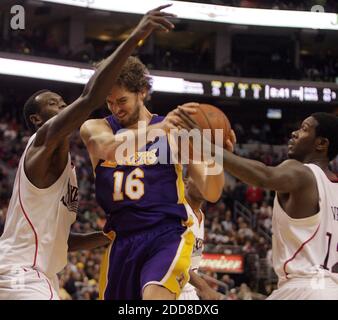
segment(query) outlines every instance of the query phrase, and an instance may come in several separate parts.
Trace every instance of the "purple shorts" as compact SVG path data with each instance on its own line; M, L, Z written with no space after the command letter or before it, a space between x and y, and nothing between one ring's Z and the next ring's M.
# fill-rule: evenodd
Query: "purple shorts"
M117 236L113 243L107 250L101 266L100 285L100 298L106 300L137 300L142 298L143 289L149 284L157 284L165 287L172 292L178 297L182 289L189 279L189 270L191 263L191 257L194 241L194 235L189 229L176 223L159 227L155 227L146 231L128 236Z

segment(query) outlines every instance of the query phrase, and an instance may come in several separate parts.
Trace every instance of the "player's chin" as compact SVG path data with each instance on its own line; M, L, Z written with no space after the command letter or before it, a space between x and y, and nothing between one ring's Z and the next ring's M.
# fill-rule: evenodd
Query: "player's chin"
M287 157L290 159L295 159L295 153L291 150L289 150L287 154Z
M293 151L288 151L287 155L288 159L291 159L296 160L302 162L301 157L300 157Z

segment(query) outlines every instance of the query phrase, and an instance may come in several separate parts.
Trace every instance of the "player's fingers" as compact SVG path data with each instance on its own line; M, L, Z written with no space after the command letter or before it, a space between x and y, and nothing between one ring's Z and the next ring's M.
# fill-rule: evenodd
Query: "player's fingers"
M230 134L230 139L233 144L236 144L237 142L237 138L235 133L234 130L231 129Z
M152 12L151 15L153 16L157 16L171 18L175 18L178 16L175 14L164 12Z
M167 8L172 6L172 4L165 4L167 5L162 5L151 10L146 13L149 14L155 12L160 11Z
M191 127L184 122L180 117L180 116L176 114L170 119L172 119L172 123L174 123L174 124L178 129L182 129L191 130Z
M226 142L226 149L231 152L235 151L234 150L234 146L231 140L229 139L227 139Z
M184 109L189 113L193 113L192 114L197 112L197 108L198 108L200 104L195 102L188 102L190 103L186 103L181 106ZM190 110L192 111L189 111Z
M153 17L152 20L153 25L159 29L163 29L167 31L173 30L175 26L171 22L166 19L162 17Z
M185 109L181 106L178 107L179 113L179 115L182 120L188 125L190 129L199 129L200 131L200 128L196 122L191 118Z
M199 289L203 283L203 279L202 279L194 272L195 271L189 270L190 279L189 281L192 285L196 287L197 290L199 290Z
M188 117L194 122L196 122L189 116L191 116L197 113L197 109L195 107L191 106L180 106L176 109L178 109L180 113L182 113Z
M180 115L178 115L184 125L184 129L185 128L188 130L197 129L195 128L199 129L196 124L192 121L191 120L190 118L181 113L178 114Z

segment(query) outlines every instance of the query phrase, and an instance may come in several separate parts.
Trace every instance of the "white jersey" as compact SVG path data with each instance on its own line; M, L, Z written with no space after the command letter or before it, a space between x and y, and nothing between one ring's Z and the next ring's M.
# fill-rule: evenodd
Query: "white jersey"
M202 258L202 254L204 247L204 215L202 211L200 211L202 218L201 222L199 222L197 217L190 206L186 206L189 215L193 217L193 224L190 228L195 236L195 243L193 249L191 260L191 267L190 269L197 272ZM196 293L195 287L188 283L187 283L182 290L180 297L179 295L179 300L192 300L199 299Z
M40 189L34 186L28 179L24 170L24 159L28 148L35 137L35 133L30 139L20 160L19 166L17 171L12 194L8 209L4 231L0 239L0 276L6 272L14 269L21 268L27 271L32 269L37 270L40 278L39 272L52 281L55 288L56 274L62 270L67 263L68 239L71 225L75 221L78 204L78 191L75 170L72 166L69 154L68 162L63 172L56 182L51 186L44 189Z
M338 193L338 183L331 182L321 168L313 164L306 164L312 171L316 180L319 193L319 212L313 216L301 219L294 219L288 216L281 207L276 195L274 204L272 221L273 241L273 263L275 271L279 279L279 288L288 287L294 298L298 298L293 294L301 287L308 287L310 291L317 288L332 289L333 295L338 294ZM301 294L304 299L308 298L324 297L323 294L313 295L309 291ZM280 295L281 298L286 295Z

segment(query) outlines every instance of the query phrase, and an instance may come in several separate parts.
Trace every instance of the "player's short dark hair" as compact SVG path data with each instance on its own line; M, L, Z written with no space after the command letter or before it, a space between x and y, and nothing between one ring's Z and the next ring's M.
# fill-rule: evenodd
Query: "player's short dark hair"
M51 90L44 89L36 92L28 98L24 105L23 112L24 117L25 121L26 124L29 129L34 132L36 130L35 125L31 122L30 118L30 114L31 115L39 113L40 109L40 105L39 104L36 100L36 97L41 94L45 92L49 92Z
M123 87L129 91L134 93L138 93L144 90L150 90L152 85L151 76L150 78L149 72L145 65L136 57L130 56L127 60L123 66L121 71L116 81L116 84ZM95 64L94 67L96 68L100 67L105 60Z
M330 161L334 159L338 153L338 118L336 115L323 112L318 112L311 115L318 122L318 126L316 128L316 136L326 138L329 140L328 157Z

